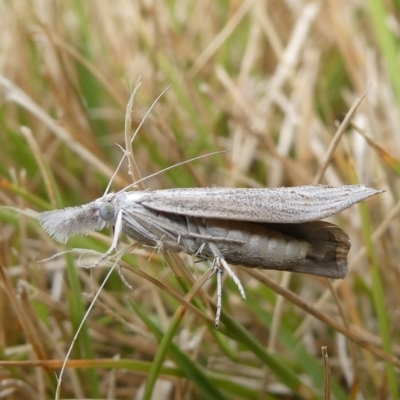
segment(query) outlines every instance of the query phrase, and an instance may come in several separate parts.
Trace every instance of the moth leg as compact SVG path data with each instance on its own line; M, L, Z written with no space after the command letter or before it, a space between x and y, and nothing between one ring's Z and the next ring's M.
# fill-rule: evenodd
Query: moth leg
M214 275L216 275L217 279L217 302L216 309L215 324L215 328L218 329L221 314L222 306L222 276L223 272L217 265L217 259L214 259L212 266L212 271L210 275L209 279Z
M114 227L113 239L112 243L110 247L102 256L98 261L96 264L97 265L99 264L109 256L112 252L118 248L119 238L120 235L122 231L122 211L119 211L117 215L116 221Z
M201 256L201 254L206 244L206 242L203 242L196 252L195 253L194 255L197 257L197 256Z
M205 245L207 244L214 258L213 266L214 264L218 267L222 266L224 270L226 270L237 286L242 298L246 299L245 291L239 279L221 254L218 248L215 243L211 242L207 242L202 244L196 254L203 250ZM202 232L205 228L199 227Z
M230 267L229 265L223 257L219 255L220 256L215 256L212 265L212 271L209 278L216 274L217 280L217 300L215 322L215 327L218 328L221 314L222 306L222 275L223 271L222 268L227 271L229 275L233 280L237 286L241 295L243 299L246 299L245 291L239 279ZM212 243L208 243L209 246L212 252L219 253L218 248Z
M224 270L226 270L237 286L242 298L245 300L246 298L245 292L240 280L239 279L233 271L229 265L223 257L219 255L216 256L214 256L216 262L218 266L222 266ZM210 248L212 244L210 244ZM218 254L219 252L217 248Z
M133 289L132 285L128 282L123 274L122 268L120 264L118 264L118 274L121 280L128 289L133 290Z
M237 286L242 298L246 299L245 291L239 279L230 267L220 252L217 246L214 242L207 242L200 246L199 250L203 250L205 245L207 244L214 258L218 267L222 266L224 270L226 270ZM199 224L198 228L201 234L207 233L206 228Z
M121 280L125 286L129 289L133 291L133 287L127 280L123 274L123 269L120 263L119 262L117 266L118 268L118 274ZM138 243L132 244L134 245L129 246L128 251L129 252L133 250L137 247L138 247Z

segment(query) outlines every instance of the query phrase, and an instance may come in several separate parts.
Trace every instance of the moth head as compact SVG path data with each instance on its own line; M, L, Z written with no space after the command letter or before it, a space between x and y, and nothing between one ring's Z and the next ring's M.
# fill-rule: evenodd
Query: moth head
M110 202L98 198L96 201L80 206L74 207L70 207L59 210L50 211L41 213L39 217L39 222L44 230L59 243L66 243L69 238L73 236L82 236L87 235L91 232L101 230L106 227L109 223L113 221L116 213L114 205Z

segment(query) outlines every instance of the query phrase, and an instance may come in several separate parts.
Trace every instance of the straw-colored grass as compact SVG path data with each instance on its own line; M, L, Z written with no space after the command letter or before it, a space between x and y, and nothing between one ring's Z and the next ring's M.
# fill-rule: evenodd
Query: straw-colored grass
M6 207L0 208L0 399L88 398L93 399L397 399L400 363L399 284L399 173L400 124L399 3L377 0L275 1L253 0L235 1L34 1L27 2L9 1L0 3L0 146L0 203ZM138 79L141 83L133 103L132 132L161 92L171 86L157 102L133 141L132 152L142 177L187 160L212 152L220 153L171 169L143 182L148 189L218 186L231 187L274 187L321 183L333 185L361 183L387 192L331 218L351 237L348 277L331 283L312 276L233 267L245 288L247 300L243 302L235 284L224 276L222 317L219 331L214 328L215 280L209 280L199 289L199 279L205 280L208 266L188 256L158 252L151 248L138 247L122 258L123 279L114 271L97 298L74 344L57 393L57 375L82 318L109 269L109 265L87 270L88 253L73 251L50 258L57 253L77 248L106 252L113 233L109 230L81 238L72 238L65 247L57 244L40 229L35 212L87 203L102 195L123 154L118 144L124 147L125 108ZM115 191L133 182L125 162L112 184ZM355 102L360 103L332 149L331 145L341 122ZM123 246L133 242L124 236Z

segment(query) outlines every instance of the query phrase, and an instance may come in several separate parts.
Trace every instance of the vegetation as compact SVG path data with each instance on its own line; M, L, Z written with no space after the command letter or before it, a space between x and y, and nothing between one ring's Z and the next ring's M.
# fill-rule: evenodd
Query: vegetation
M399 313L399 203L400 145L399 2L395 0L259 1L94 1L1 2L0 69L0 204L0 315L0 397L7 399L85 398L130 399L399 399L400 336ZM89 268L99 256L82 249L103 253L111 246L111 229L72 239L65 245L58 245L39 228L36 212L86 203L101 197L123 155L126 106L137 82L132 115L132 134L146 116L131 149L142 178L171 166L210 153L217 153L163 172L143 182L150 189L218 186L231 187L276 187L321 183L333 185L360 183L386 192L330 219L350 235L352 245L347 278L333 282L311 276L233 267L246 289L247 300L243 301L233 281L223 276L223 312L219 330L214 329L215 279L206 280L209 265L189 256L165 253L147 247L136 247L120 261L123 277L112 271L75 340L78 327L112 265ZM111 186L116 192L133 182L127 163L123 163ZM57 377L72 341L73 346L57 393ZM148 116L147 110L169 85ZM122 246L132 245L130 238L122 237Z

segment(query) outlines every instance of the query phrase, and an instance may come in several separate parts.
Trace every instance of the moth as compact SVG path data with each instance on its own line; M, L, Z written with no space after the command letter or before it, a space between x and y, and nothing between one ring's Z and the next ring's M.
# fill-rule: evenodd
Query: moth
M181 252L212 260L213 273L225 269L236 283L244 299L245 293L240 281L228 264L232 264L252 268L259 268L304 273L329 278L345 278L347 271L347 257L350 247L349 236L336 225L320 220L333 215L361 201L382 192L362 185L329 186L316 185L312 186L284 187L272 189L206 188L170 189L150 191L125 191L107 194L88 204L40 213L39 221L44 230L58 242L65 243L71 236L88 234L111 225L114 229L113 241L107 255L117 248L121 232L146 246L158 247L162 245L166 249L173 252ZM219 284L216 324L219 320L221 288Z

